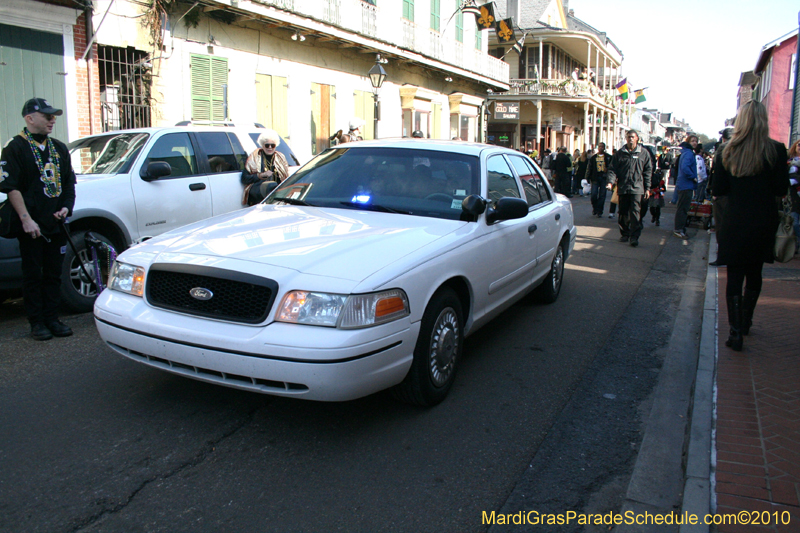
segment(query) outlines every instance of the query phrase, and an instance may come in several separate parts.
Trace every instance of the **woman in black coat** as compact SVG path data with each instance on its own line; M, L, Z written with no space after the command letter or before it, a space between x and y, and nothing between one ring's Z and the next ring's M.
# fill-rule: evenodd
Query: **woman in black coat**
M727 197L727 205L721 225L717 230L719 249L717 263L728 267L726 298L729 316L730 332L726 345L737 351L742 351L743 336L749 333L754 309L762 286L762 269L764 262L773 263L775 235L779 223L777 198L785 195L789 185L787 152L784 145L769 138L769 129L766 109L760 102L752 101L744 105L737 117L732 139L719 150L714 162L714 196ZM746 278L746 287L743 295L742 290Z

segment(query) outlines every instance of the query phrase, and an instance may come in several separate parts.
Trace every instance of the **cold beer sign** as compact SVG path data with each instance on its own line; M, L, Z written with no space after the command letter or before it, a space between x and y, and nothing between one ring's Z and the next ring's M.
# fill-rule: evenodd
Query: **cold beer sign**
M514 120L519 120L520 106L519 102L498 102L495 103L494 115L495 113L495 119Z

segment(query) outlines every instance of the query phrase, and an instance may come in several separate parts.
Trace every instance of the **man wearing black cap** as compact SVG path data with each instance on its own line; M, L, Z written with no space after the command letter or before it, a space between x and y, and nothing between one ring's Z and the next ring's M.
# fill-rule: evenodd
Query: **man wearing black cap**
M54 336L65 337L72 334L72 330L58 319L62 268L66 239L58 227L72 211L75 199L75 179L68 150L65 144L48 136L52 131L57 117L63 114L62 110L53 108L44 98L32 98L25 103L21 113L27 126L6 144L0 157L0 191L7 194L10 202L20 219L22 231L18 236L22 264L24 305L31 325L31 336L37 340L48 340Z

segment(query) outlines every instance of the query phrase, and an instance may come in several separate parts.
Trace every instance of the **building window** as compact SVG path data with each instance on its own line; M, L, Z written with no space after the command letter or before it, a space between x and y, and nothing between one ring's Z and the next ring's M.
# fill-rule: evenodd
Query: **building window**
M414 0L403 0L403 18L409 21L414 22Z
M791 55L790 68L789 82L788 89L793 90L795 86L796 64L796 58L797 60L796 53Z
M440 0L431 0L430 28L436 31L440 31Z
M482 32L476 25L475 32L476 33L475 40L475 48L478 50L482 50Z
M463 13L459 11L456 16L456 40L461 43L463 43Z
M765 70L762 76L762 89L760 95L762 101L767 96L770 91L771 87L771 82L773 61L771 57Z
M226 115L224 95L224 87L228 82L228 66L226 58L222 58L191 54L191 85L192 121L223 121L227 119Z
M104 131L147 127L151 127L150 89L151 85L151 66L147 58L147 53L130 47L122 48L100 45L97 49L100 91L101 118Z

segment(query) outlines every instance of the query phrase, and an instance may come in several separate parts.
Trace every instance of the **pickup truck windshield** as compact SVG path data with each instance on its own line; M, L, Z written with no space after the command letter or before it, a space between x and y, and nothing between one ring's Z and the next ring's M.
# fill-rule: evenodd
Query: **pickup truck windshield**
M135 160L137 155L148 139L150 134L138 132L130 133L114 133L77 140L69 146L73 168L77 174L89 175L94 174L117 174L127 172Z

